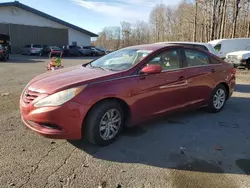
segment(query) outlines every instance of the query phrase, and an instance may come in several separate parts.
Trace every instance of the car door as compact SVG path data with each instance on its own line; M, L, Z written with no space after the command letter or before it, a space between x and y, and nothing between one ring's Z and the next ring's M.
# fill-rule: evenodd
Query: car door
M132 106L132 113L138 118L148 118L151 116L157 115L183 107L186 105L186 96L187 82L184 76L184 71L181 69L182 65L182 61L180 53L180 50L176 48L177 49L172 49L166 50L156 55L143 66L147 66L151 64L160 64L163 68L163 72L156 74L147 74L149 75L141 74L139 75L138 80L136 87L132 93L135 99L135 101Z
M216 83L216 79L215 75L219 72L222 71L221 66L217 66L219 65L218 61L212 61L210 56L209 54L204 52L197 49L184 48L183 50L185 62L184 65L185 73L187 80L188 85L187 94L188 98L187 98L189 106L190 105L203 105L210 95L213 88Z

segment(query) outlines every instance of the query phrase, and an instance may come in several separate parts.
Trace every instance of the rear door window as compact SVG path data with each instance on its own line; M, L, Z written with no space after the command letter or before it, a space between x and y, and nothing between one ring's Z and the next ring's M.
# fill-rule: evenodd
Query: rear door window
M186 58L187 66L190 67L201 66L205 65L209 65L210 63L209 57L206 54L199 51L188 49L184 49L185 56Z

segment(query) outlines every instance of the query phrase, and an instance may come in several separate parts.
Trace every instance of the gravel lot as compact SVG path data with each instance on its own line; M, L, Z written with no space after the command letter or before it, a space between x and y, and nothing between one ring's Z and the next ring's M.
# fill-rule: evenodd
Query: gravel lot
M21 121L19 111L19 97L22 90L29 80L35 76L45 71L45 62L49 60L44 58L13 55L8 63L0 62L0 173L0 187L31 187L38 188L45 187L52 188L63 187L82 187L112 187L146 188L153 187L183 188L187 187L192 188L215 188L219 187L232 188L243 188L250 187L250 139L250 72L243 70L237 72L237 86L234 95L228 102L222 112L217 114L209 114L202 110L178 115L151 122L144 126L125 130L122 136L113 144L107 147L98 148L85 142L46 139L27 129ZM63 59L64 67L81 64L90 60L82 58ZM181 154L180 146L185 148Z

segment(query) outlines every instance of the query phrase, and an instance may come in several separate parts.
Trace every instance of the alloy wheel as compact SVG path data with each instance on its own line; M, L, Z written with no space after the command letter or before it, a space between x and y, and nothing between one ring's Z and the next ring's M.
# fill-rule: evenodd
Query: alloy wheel
M116 109L110 109L105 113L101 119L99 126L99 131L100 135L103 140L110 140L116 136L119 131L121 126L122 118L120 112Z
M221 89L218 89L214 95L213 100L214 107L218 110L222 108L225 102L226 98L226 94L224 90L220 88Z

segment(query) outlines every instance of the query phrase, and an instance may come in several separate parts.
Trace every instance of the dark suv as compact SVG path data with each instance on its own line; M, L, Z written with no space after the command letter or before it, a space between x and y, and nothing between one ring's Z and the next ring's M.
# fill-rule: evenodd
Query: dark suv
M9 52L4 46L0 45L0 60L7 61L9 58Z

